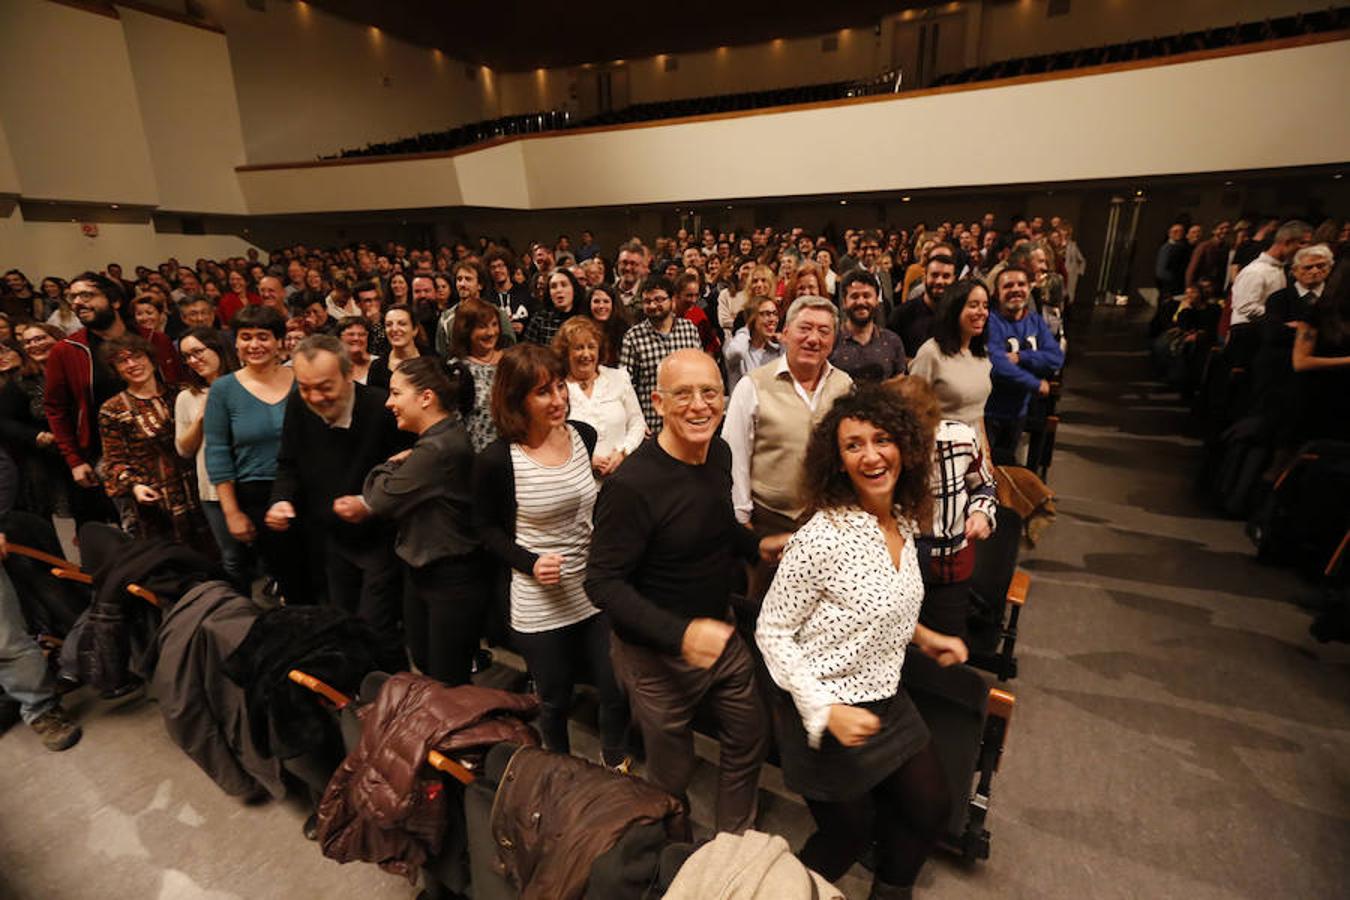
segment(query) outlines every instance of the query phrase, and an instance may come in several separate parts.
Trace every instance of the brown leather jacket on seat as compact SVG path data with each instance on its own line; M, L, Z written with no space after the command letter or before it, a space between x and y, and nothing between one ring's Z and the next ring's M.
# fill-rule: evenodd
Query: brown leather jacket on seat
M1017 466L1001 466L996 469L997 497L999 505L1012 508L1024 520L1024 534L1029 545L1034 547L1044 531L1056 518L1055 493L1029 469Z
M532 717L538 709L537 697L471 686L449 687L424 676L402 673L390 677L363 716L361 739L330 780L318 809L318 840L324 855L341 862L358 860L378 863L382 868L415 879L421 865L440 848L447 819L445 798L439 777L424 775L427 753L434 748L449 754L484 747L503 741L532 745L539 743L534 730L519 719Z
M493 806L491 828L498 855L494 867L520 890L520 900L579 900L586 889L593 861L612 848L633 825L663 822L672 841L686 839L687 825L681 804L674 797L636 777L618 774L585 760L532 748L523 748L515 753L502 776Z

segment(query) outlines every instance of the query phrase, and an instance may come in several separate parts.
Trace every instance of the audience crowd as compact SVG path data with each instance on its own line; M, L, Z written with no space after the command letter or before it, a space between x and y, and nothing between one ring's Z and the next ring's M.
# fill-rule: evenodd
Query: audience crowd
M787 785L805 797L818 828L799 856L828 879L837 879L876 841L876 897L907 897L952 803L923 722L897 681L908 646L944 665L961 662L972 552L994 529L994 468L1024 459L1028 416L1049 398L1066 360L1067 315L1086 265L1069 222L1038 217L1004 222L989 214L969 222L815 235L800 228L633 238L606 253L588 231L520 250L486 237L434 247L362 244L326 249L296 245L259 255L44 277L6 272L0 314L0 508L116 523L130 535L168 537L211 554L246 595L259 577L288 605L335 604L403 642L416 669L449 685L467 684L484 640L521 653L540 699L544 747L569 753L568 714L578 682L597 687L603 764L624 772L631 766L630 723L641 732L648 780L683 800L693 773L692 723L697 713L715 718L720 746L715 828L737 832L753 825L760 768L775 736ZM1294 222L1174 228L1159 253L1155 354L1177 386L1194 392L1226 326L1235 366L1265 360L1254 405L1279 418L1279 441L1346 436L1350 323L1345 286L1325 283L1348 234ZM22 624L5 609L0 683L53 750L78 740Z

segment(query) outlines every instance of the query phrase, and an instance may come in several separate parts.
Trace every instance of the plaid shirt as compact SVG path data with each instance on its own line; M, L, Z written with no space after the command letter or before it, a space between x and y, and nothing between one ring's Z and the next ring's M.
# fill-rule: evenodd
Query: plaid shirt
M951 583L969 578L973 569L974 549L965 538L966 519L976 511L985 514L992 528L996 521L997 503L995 477L988 459L983 455L977 433L967 425L949 419L939 424L936 434L932 490L934 501L934 516L931 533L920 537L916 543L927 554L931 577L938 583Z
M646 318L629 329L624 336L619 356L619 366L627 370L636 392L648 427L654 435L660 432L662 419L653 409L651 395L656 386L658 365L672 352L682 349L701 349L700 335L696 326L687 319L675 317L669 334L657 332Z

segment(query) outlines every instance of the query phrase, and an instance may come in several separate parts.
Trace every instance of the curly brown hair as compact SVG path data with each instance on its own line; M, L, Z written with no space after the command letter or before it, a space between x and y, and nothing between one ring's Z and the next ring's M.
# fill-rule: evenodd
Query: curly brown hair
M934 445L934 426L899 398L895 391L880 384L867 384L838 399L812 431L803 464L801 496L808 517L818 510L858 504L857 492L843 466L838 439L839 426L844 419L856 419L870 423L890 435L900 451L901 471L895 487L893 501L902 516L924 526L932 519L932 499L930 485Z

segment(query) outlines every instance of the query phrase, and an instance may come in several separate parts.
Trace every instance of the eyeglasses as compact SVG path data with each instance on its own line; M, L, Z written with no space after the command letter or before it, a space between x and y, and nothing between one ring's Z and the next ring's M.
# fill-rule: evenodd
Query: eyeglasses
M209 351L209 348L200 348L195 350L185 351L183 354L184 358L188 360L194 360L203 359Z
M23 339L21 343L25 346L34 346L43 344L49 342L54 342L54 339L49 335L42 335Z
M83 290L85 291L73 291L67 292L65 296L67 300L71 302L80 301L86 301L96 297L105 296L99 291Z
M676 409L684 409L690 406L696 396L700 398L710 406L718 404L723 400L724 394L721 387L708 386L696 387L698 388L687 387L675 389L657 389L658 393L668 396Z

